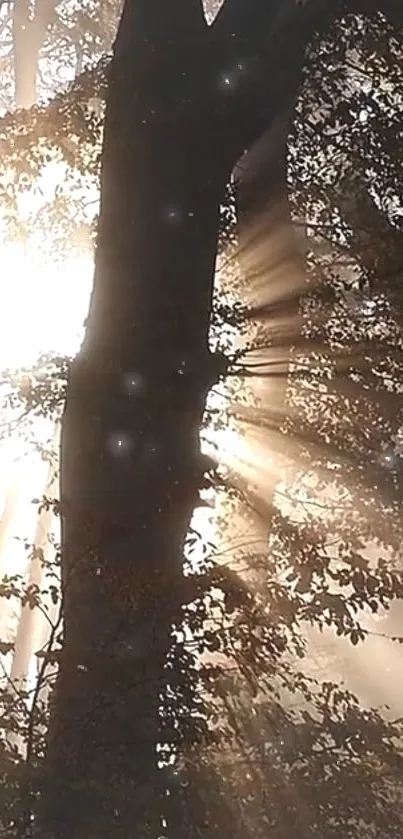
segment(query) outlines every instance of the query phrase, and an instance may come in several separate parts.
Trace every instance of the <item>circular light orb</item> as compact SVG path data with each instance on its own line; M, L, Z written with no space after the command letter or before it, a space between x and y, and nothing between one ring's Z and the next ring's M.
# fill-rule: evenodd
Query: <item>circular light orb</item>
M139 396L143 394L145 389L145 382L144 378L140 373L134 372L126 372L123 377L123 388L126 393L130 396Z
M119 431L110 434L107 443L107 447L110 454L119 457L124 457L128 455L133 451L134 445L132 437L126 432Z

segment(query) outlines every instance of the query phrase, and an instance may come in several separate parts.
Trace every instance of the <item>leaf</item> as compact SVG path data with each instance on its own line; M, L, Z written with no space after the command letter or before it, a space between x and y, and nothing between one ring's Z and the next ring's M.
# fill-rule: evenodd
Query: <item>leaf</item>
M11 642L0 641L0 653L1 655L5 655L9 653L10 652L14 652L15 645Z

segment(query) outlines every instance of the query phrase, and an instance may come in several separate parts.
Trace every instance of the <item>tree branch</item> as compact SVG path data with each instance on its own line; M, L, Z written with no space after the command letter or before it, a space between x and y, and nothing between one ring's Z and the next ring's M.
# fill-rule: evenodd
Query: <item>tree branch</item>
M221 95L222 130L227 134L227 144L233 144L232 153L240 157L272 124L273 120L291 111L302 82L306 49L312 37L311 25L307 25L305 10L294 0L227 0L210 29L214 52L220 57L226 94L226 102Z
M368 16L381 13L395 26L399 27L403 26L403 4L393 0L226 0L217 16L212 28L219 39L232 39L240 48L259 49L259 45L266 44L268 36L272 41L279 35L281 36L288 25L299 24L301 40L307 42L316 34L323 35L341 17L350 14L362 14ZM290 58L287 53L284 58Z
M227 92L227 101L221 108L223 129L233 140L233 153L240 155L254 143L270 126L274 120L292 109L302 83L306 52L315 37L326 34L337 20L349 13L370 15L382 13L396 26L403 22L403 3L399 4L400 12L395 9L395 0L226 0L211 28L212 48L220 60Z
M183 46L204 34L207 24L204 14L202 0L166 0L162 3L158 0L125 0L123 9L114 45L115 57L119 58L129 54L133 54L133 50L139 51L141 57L148 53L166 52L167 48L179 45Z

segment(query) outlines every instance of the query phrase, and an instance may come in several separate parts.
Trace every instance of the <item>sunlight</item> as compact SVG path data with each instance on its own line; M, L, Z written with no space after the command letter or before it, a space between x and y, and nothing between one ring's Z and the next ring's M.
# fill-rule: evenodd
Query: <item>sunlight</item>
M77 351L83 334L83 324L88 306L93 274L93 259L89 256L73 256L66 262L52 261L48 253L41 251L41 236L34 233L27 245L19 243L6 243L0 250L0 267L2 279L0 286L0 370L30 370L39 356L50 352L71 357ZM28 446L18 427L11 432L7 430L0 443L0 575L23 572L26 565L25 539L32 537L37 519L37 506L31 500L42 496L46 480L47 467L39 453L32 444ZM209 429L203 448L221 459L229 466L245 457L247 448L243 439L233 428ZM49 200L56 181L63 174L55 167L48 167L48 175L42 182L40 194L34 189L23 194L20 208L25 218L36 211L44 199ZM214 500L195 509L191 526L199 533L203 543L212 543L216 537ZM36 418L31 434L39 444L52 436L51 423ZM225 405L225 393L221 392L216 396L212 395L208 401L213 408L222 410ZM1 420L3 426L7 421L7 409L3 408Z
M58 166L47 166L47 176L41 179L41 190L30 189L19 196L20 221L27 221L33 232L26 243L4 241L0 251L0 371L30 371L41 354L53 353L69 357L76 352L80 343L92 285L93 263L90 256L74 254L68 260L52 259L52 241L44 241L44 231L36 229L31 220L51 198L63 174ZM44 551L45 556L51 549L51 539L59 541L58 520L50 514L39 514L37 499L48 493L49 465L42 456L40 446L55 442L55 427L53 421L37 417L30 428L30 440L26 439L26 430L17 425L9 428L10 410L3 400L0 427L0 577L21 574L31 584L46 588L45 571L38 560L29 560L27 545L34 545ZM46 644L49 634L49 624L40 610L20 607L18 600L3 598L0 615L0 637L15 644L13 656L1 656L2 666L16 685L26 684L34 690L38 663L35 653Z
M34 233L26 247L20 243L4 243L0 250L0 370L30 370L40 354L51 352L62 355L73 355L77 350L80 342L91 289L93 265L90 257L76 256L65 262L53 263L41 247L40 236ZM42 497L45 491L48 467L36 445L46 444L53 437L53 422L37 418L31 428L30 442L18 426L9 429L7 424L10 418L7 404L2 405L0 435L0 575L25 574L27 567L26 541L33 542L37 536L38 522L38 506L32 499ZM13 638L19 618L19 613L12 601L3 601L1 612L0 627L3 637ZM37 197L34 193L25 193L22 208L27 214L33 210Z
M77 351L88 302L92 277L92 267L90 259L76 258L62 265L52 265L42 262L40 256L30 249L27 253L22 245L9 245L0 252L2 283L0 287L0 369L27 366L34 363L40 353L52 351L69 355Z
M0 370L29 372L40 355L50 353L71 356L77 352L82 338L84 320L87 312L93 277L93 259L89 256L73 256L66 261L52 260L49 245L43 252L41 235L34 232L26 245L20 242L4 243L0 250ZM28 561L27 543L43 543L43 534L38 537L39 517L37 500L45 494L49 468L36 445L47 444L54 434L54 423L37 417L31 427L29 442L22 428L7 429L8 409L3 404L0 428L0 576L20 574L31 582L34 563ZM30 610L26 616L13 598L2 602L0 617L0 637L16 644L13 656L1 656L5 669L16 684L22 681L34 689L38 662L34 653L47 641L49 629L38 610ZM191 551L190 561L195 571L202 560L204 553L217 539L215 499L209 496L195 509L191 526L198 538ZM229 465L245 455L245 441L231 428L210 429L204 448L208 448ZM21 209L27 217L37 211L39 201L49 197L43 189L40 197L33 191L24 194ZM221 410L225 407L225 391L209 400L213 408ZM58 537L58 522L54 518L47 525L46 539ZM56 168L52 176L61 175ZM19 641L21 633L25 633L24 640Z
M51 352L68 356L74 355L80 344L93 278L93 256L75 254L63 261L52 255L50 242L45 243L42 229L31 233L28 242L4 243L0 250L0 369L31 369L39 355ZM295 456L291 442L281 435L283 383L275 378L254 381L254 388L259 384L270 413L271 427L259 429L255 423L245 425L232 420L223 423L221 413L227 408L228 392L226 384L217 385L209 395L208 406L219 421L203 435L202 449L234 477L234 485L249 490L256 500L270 503L275 495L277 508L295 520L304 518L308 499L297 498L295 490L284 477L285 468ZM24 540L35 541L38 524L38 508L32 499L41 497L45 491L48 467L33 444L28 446L18 427L0 442L0 575L27 572L27 552ZM222 500L213 494L195 509L191 525L200 538L189 558L194 571L203 560L203 546L215 544L226 563L230 554L233 567L242 562L244 555L257 536L264 547L268 537L256 522L247 526L243 519L235 520ZM64 177L58 165L50 165L41 181L41 188L24 192L19 198L20 217L31 225L44 202L51 202L55 190ZM0 618L0 636L6 639L14 639L20 616L14 604L3 602ZM277 270L270 270L270 293L275 301L283 287L284 264L280 258ZM32 429L32 435L39 444L53 435L51 424L38 419ZM230 350L236 345L237 333L229 329L226 337ZM368 669L367 660L363 655L360 668L355 665L357 674ZM390 667L386 645L379 641L379 647ZM353 650L345 645L343 662L353 655ZM284 325L273 316L272 331ZM35 657L31 653L31 667L34 683ZM256 250L248 258L264 259ZM311 493L318 502L317 488L311 487ZM223 517L227 525L227 532L221 532ZM332 648L331 634L324 639ZM31 649L34 654L35 637L33 632Z

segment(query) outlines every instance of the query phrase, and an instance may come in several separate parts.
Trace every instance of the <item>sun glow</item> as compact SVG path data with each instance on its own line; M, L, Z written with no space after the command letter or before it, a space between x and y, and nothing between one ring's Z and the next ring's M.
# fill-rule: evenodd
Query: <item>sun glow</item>
M0 370L29 372L40 355L51 353L63 356L72 356L78 349L83 332L83 325L88 307L93 273L93 260L91 255L73 256L63 262L52 258L50 248L43 252L41 248L42 232L37 236L33 233L27 246L19 242L0 246ZM32 499L43 496L48 468L34 444L49 441L53 434L52 423L37 419L31 429L32 444L28 445L18 426L11 430L7 428L8 417L7 410L3 403L0 421L0 540L6 547L0 559L0 574L22 572L26 564L24 540L33 537L37 520L37 506L32 504ZM244 448L242 438L231 428L208 432L208 448L230 466L238 459ZM215 541L215 528L214 499L195 510L192 525L200 534L205 543ZM37 197L35 193L27 193L21 207L24 216L36 211ZM225 394L221 394L212 407L223 409L225 405Z
M92 278L92 262L89 256L74 256L66 262L52 262L48 252L41 250L39 235L35 244L35 232L28 246L18 243L4 243L0 250L0 371L30 371L41 354L54 353L68 356L75 353L79 345L88 304ZM7 385L1 383L2 406L0 420L0 576L28 573L26 542L32 543L41 538L38 505L32 501L45 495L49 467L34 444L47 444L54 435L54 422L36 419L30 430L31 441L27 440L18 423L10 424L13 414L7 403ZM13 638L20 617L14 603L3 600L1 612L1 636ZM55 535L51 524L50 531Z
M32 365L39 354L51 351L68 355L76 352L88 303L91 278L91 262L89 258L74 258L62 265L54 265L42 260L40 255L17 244L4 247L0 253L1 276L0 295L0 369Z

